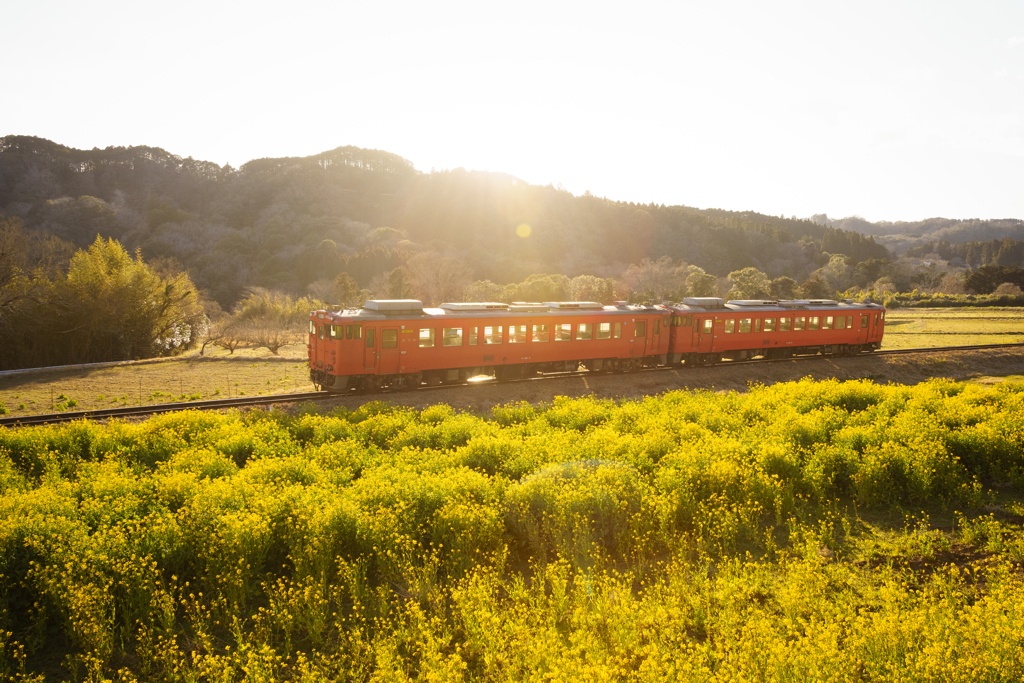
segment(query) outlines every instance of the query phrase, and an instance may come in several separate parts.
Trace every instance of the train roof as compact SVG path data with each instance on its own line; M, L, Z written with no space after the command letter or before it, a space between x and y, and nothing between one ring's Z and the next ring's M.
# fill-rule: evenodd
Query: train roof
M310 317L334 320L339 318L361 320L456 318L512 317L618 315L631 313L662 314L669 312L664 306L649 304L628 304L622 301L608 307L596 302L515 302L508 304L493 302L471 302L445 303L437 307L424 307L420 300L367 300L361 308L335 311L318 310L311 312Z
M874 309L883 310L884 306L871 302L856 302L851 299L846 299L841 301L826 299L772 300L731 300L727 302L721 298L709 297L691 298L687 297L680 303L669 304L669 308L676 312L690 312L694 313L751 311L777 312L797 310L853 310Z

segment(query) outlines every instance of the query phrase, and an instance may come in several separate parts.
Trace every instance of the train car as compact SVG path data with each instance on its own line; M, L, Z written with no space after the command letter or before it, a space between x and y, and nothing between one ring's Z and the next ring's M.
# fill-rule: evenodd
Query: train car
M402 388L461 381L478 376L493 376L500 380L527 377L544 372L574 371L582 367L598 372L627 371L668 362L670 312L665 306L617 304L609 307L593 302L446 303L436 308L426 308L417 300L369 300L359 309L337 311L319 310L311 312L309 320L309 364L311 381L319 388L335 392L386 387Z
M668 364L701 365L715 364L721 361L754 358L782 358L806 354L849 355L876 350L880 347L885 326L885 308L879 304L829 300L734 300L726 303L724 299L712 297L694 297L668 306L671 313Z

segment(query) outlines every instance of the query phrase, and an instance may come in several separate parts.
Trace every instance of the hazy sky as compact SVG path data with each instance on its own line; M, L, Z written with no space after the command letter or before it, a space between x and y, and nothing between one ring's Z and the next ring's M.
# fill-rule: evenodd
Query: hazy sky
M0 134L36 135L78 148L141 144L236 167L253 158L309 155L348 144L398 153L423 171L456 167L507 172L534 184L561 183L569 190L617 199L804 216L824 212L835 218L855 214L874 220L912 220L930 217L1024 218L1024 2L587 3L293 2L33 2L7 3L4 13Z

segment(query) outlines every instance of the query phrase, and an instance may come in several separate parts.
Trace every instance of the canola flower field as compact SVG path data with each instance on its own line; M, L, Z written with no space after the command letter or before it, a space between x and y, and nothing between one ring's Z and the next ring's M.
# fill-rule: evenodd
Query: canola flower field
M482 417L438 405L418 412L377 403L338 413L174 413L139 423L89 423L0 431L0 679L30 681L686 681L1014 681L1024 679L1024 507L1017 497L1024 475L1024 385L974 386L938 380L915 386L806 380L736 393L677 392L633 402L557 399L547 406L505 405Z

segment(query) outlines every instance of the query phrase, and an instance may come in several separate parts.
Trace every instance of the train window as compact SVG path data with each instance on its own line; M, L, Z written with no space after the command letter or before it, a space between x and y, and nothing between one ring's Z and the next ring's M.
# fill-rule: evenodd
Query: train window
M323 326L319 326L317 327L318 333L318 339L323 340L324 338L324 328Z
M309 334L314 334L316 333L315 324L311 319L309 322Z
M820 320L818 316L809 317L808 324L808 330L818 330L820 325Z
M345 339L352 339L352 325L348 325L345 330ZM341 337L341 326L337 326L338 329L336 331L332 331L332 336L336 336Z
M861 322L861 326L860 324L861 329L867 328L868 326L869 315L862 315L860 316Z
M835 319L834 329L839 330L846 328L846 320L845 316L840 316Z
M876 327L879 323L879 315L877 312L875 315L875 322L874 320Z
M398 345L398 331L394 329L384 329L382 332L382 349L396 349Z
M483 335L485 345L493 345L502 343L503 331L503 326L485 326Z
M646 337L646 321L636 321L635 326L635 332L634 337Z
M653 334L655 335L659 335L660 333L660 319L655 319L654 322Z
M711 334L713 331L714 321L711 319L705 319L704 322L704 330L703 330L705 334Z
M509 325L509 343L525 343L527 340L526 333L527 325Z
M761 332L761 327L762 319L755 319L754 323L755 327L754 328L755 332Z
M749 333L751 330L751 325L752 319L746 318L748 319L740 319L738 332L741 333Z
M468 337L468 345L477 345L478 335L477 337L478 328L475 326L469 328Z
M605 323L600 323L597 325L596 336L597 339L611 339L611 325L610 321Z
M828 316L823 319L821 329L826 330L833 329L834 324L834 319L832 316Z
M374 348L375 343L374 334L375 330L372 328L367 328L366 333L366 348Z
M546 324L534 324L532 327L532 341L537 342L548 342L550 339L550 325Z
M793 327L794 331L803 331L806 326L806 317L795 317L794 320L794 325Z
M882 311L881 314L881 320L884 321L885 319L885 311Z
M847 316L846 319L846 327L852 329L853 327L853 316Z
M765 318L764 321L764 332L773 332L775 329L775 318Z
M555 324L555 341L567 341L571 340L571 324L567 323Z
M692 317L690 316L684 316L682 319L682 324L680 324L684 327L690 327L691 325L691 321Z
M430 348L435 346L435 330L431 328L427 329L419 329L419 348Z
M577 340L590 340L593 335L593 323L579 323L577 331Z
M779 320L779 331L791 331L791 319L787 317L780 317Z
M443 337L442 344L444 347L459 346L463 346L463 333L462 328L443 328Z
M673 316L671 317L670 326L672 326L677 327L681 325L681 317L679 316Z
M616 322L614 324L613 339L621 339L622 326L622 322Z
M355 324L353 332L354 330L353 338L358 340L362 338L362 324Z
M724 323L724 332L727 334L735 332L735 319L727 319Z

